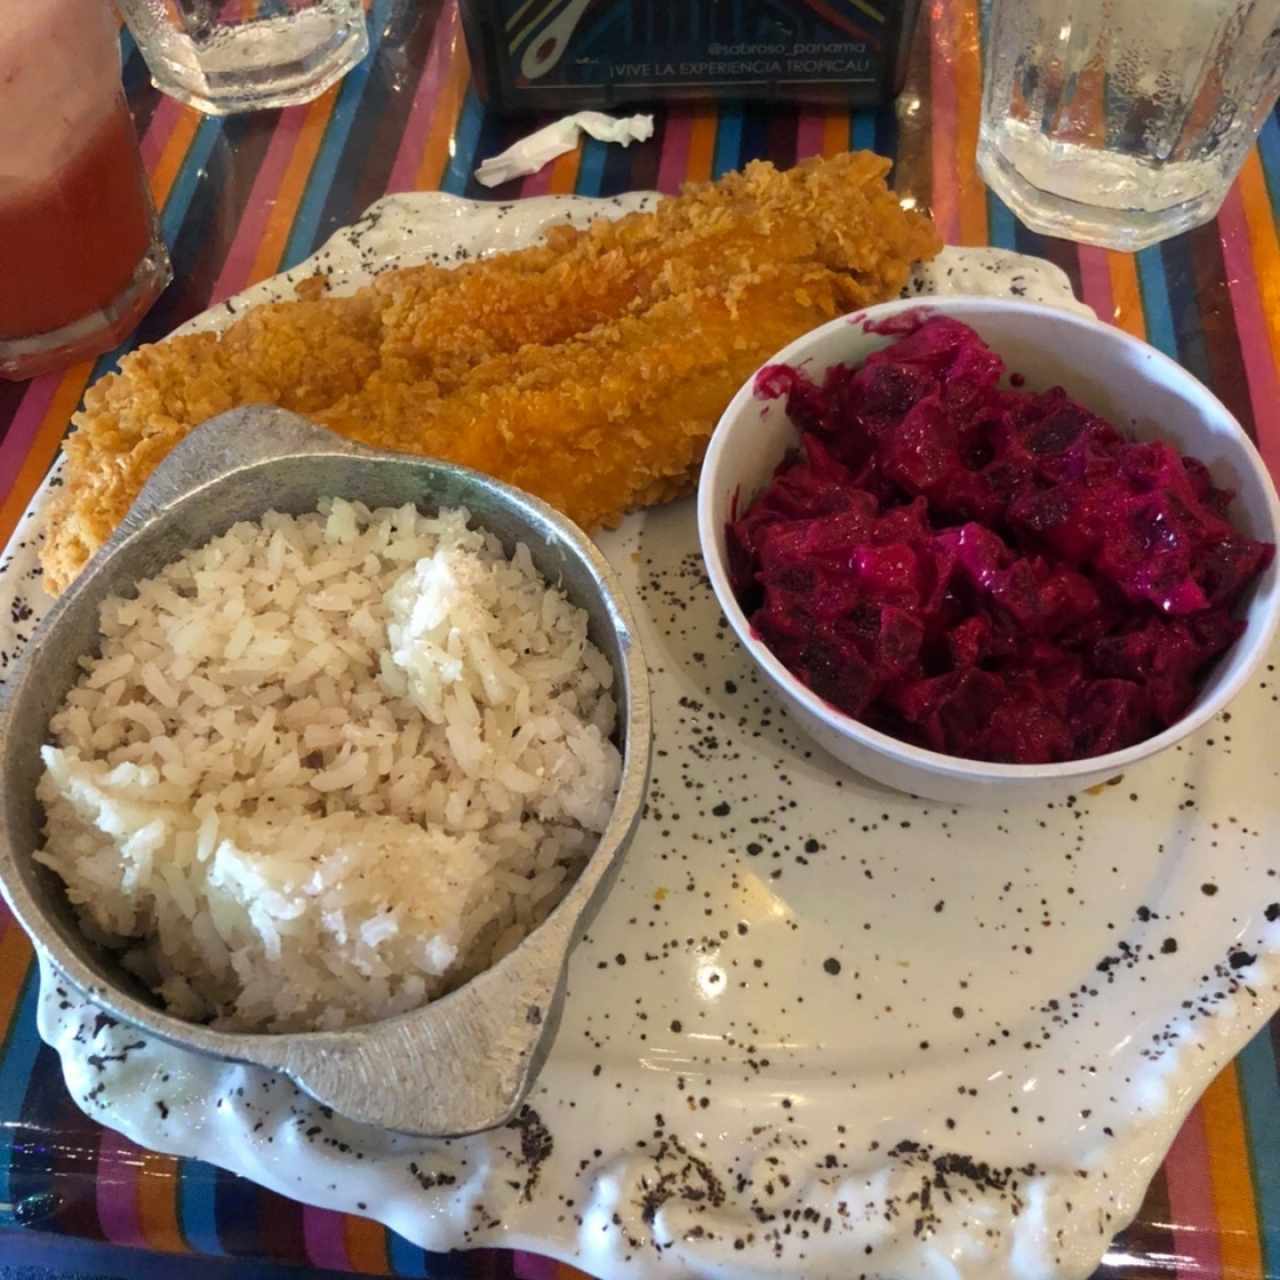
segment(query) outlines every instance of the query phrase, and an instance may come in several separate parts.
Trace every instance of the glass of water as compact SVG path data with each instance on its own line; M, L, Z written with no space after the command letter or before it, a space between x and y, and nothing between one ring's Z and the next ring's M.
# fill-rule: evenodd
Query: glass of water
M1040 232L1121 250L1136 250L1208 221L1216 214L1280 91L1280 2L1272 0L991 0L978 157L982 178L1027 225Z
M368 39L362 0L118 0L122 13L145 58L157 88L209 114L221 115L251 109L288 106L311 100L333 84L368 53Z

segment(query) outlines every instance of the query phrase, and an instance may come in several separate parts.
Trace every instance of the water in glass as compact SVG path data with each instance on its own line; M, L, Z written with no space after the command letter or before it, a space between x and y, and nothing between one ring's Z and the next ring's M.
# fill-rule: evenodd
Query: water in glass
M978 159L983 178L1026 224L1041 232L1120 249L1138 249L1205 222L1216 213L1280 91L1280 1L1271 0L992 0L985 54L985 76Z
M119 0L122 12L145 57L157 88L212 115L259 108L287 106L314 99L360 61L369 50L363 0Z

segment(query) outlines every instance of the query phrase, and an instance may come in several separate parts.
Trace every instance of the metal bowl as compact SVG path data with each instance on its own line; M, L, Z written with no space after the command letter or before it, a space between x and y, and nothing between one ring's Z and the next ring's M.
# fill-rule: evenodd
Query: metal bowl
M62 973L106 1010L186 1049L284 1071L314 1098L353 1120L422 1135L457 1135L496 1126L510 1119L530 1086L552 1038L562 1000L567 956L603 896L639 820L650 760L651 724L646 670L627 603L608 563L575 524L537 499L471 470L436 461L363 448L280 409L256 406L223 414L200 427L157 468L119 528L45 617L0 703L0 889L21 924ZM427 512L462 504L509 549L525 541L540 572L589 613L589 634L615 668L623 771L613 815L588 863L551 915L505 958L451 993L405 1015L336 1032L240 1033L216 1030L174 1017L106 951L82 934L60 879L33 861L44 819L35 791L50 719L79 675L78 658L97 649L100 604L241 520L258 520L268 509L297 514L312 511L322 496L340 496L378 507L414 503Z

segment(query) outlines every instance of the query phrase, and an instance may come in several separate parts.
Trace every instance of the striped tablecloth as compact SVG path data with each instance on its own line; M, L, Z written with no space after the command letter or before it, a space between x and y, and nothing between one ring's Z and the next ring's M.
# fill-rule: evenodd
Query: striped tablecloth
M934 0L925 9L907 88L895 109L853 113L688 108L659 114L654 139L624 151L592 142L533 178L487 193L470 177L478 159L502 149L531 126L492 118L473 93L454 0L367 0L373 53L342 84L309 106L219 120L202 117L151 90L140 56L125 36L125 80L177 279L128 344L155 340L204 308L294 263L385 192L433 188L487 199L565 191L597 196L636 187L674 191L687 179L707 179L761 155L785 166L806 155L866 146L896 157L897 188L931 210L947 242L1001 245L1044 256L1063 267L1096 313L1156 344L1212 387L1253 434L1273 467L1280 466L1280 118L1272 117L1216 223L1134 256L1089 249L1029 233L984 189L973 168L979 97L980 0ZM554 1277L574 1271L525 1254L428 1255L367 1220L302 1207L206 1165L146 1153L82 1116L64 1090L57 1061L34 1031L36 985L30 945L0 905L0 1228L16 1221L44 1231L180 1252L302 1263L373 1275ZM1100 1274L1108 1276L1280 1277L1280 1100L1276 1070L1277 1020L1219 1077L1191 1116L1150 1190L1139 1221L1116 1242ZM6 540L53 459L84 387L110 368L118 353L27 384L0 383L0 544Z

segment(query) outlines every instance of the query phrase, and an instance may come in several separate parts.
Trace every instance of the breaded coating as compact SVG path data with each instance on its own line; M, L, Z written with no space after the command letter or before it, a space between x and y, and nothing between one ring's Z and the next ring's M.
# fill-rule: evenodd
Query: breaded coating
M446 269L432 266L388 271L351 297L329 296L317 282L298 288L298 300L254 307L222 333L181 336L140 349L89 390L66 445L66 483L54 501L43 558L47 589L61 591L115 528L155 466L197 424L231 407L269 402L305 414L358 441L464 463L532 491L588 527L614 524L630 509L669 499L688 489L719 415L741 382L777 349L829 317L896 296L913 262L934 256L940 244L928 219L903 210L884 184L889 161L865 152L806 162L782 174L763 162L660 202L654 211L596 223L584 231L555 227L539 246Z

